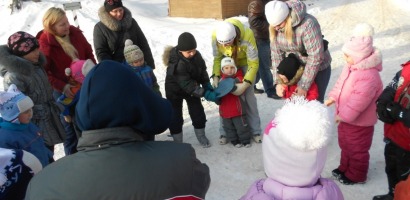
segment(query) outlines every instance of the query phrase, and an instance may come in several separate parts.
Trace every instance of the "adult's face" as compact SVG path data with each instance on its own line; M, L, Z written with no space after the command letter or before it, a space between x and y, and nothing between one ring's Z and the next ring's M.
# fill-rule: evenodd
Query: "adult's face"
M118 8L111 10L109 13L112 17L119 21L120 20L122 20L124 15L124 8L122 7L118 7Z
M23 56L22 57L27 60L28 60L33 63L37 63L39 59L40 53L40 52L39 48L36 48L36 49L27 54Z
M53 29L58 36L62 37L70 34L69 30L70 24L67 17L65 15L64 17L55 24L54 23Z

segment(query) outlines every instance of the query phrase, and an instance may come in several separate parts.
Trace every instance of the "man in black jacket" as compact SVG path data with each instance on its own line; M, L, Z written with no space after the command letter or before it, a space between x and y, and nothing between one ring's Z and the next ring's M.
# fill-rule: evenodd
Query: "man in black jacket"
M103 61L91 70L84 81L76 109L76 117L79 127L83 132L78 144L78 153L63 158L48 166L32 179L27 191L26 198L38 200L45 199L135 199L142 200L171 199L177 197L189 199L204 199L210 184L209 166L200 162L196 157L195 152L191 145L165 141L144 141L144 136L159 134L168 128L172 114L172 108L169 102L156 94L149 88L129 69L116 61Z

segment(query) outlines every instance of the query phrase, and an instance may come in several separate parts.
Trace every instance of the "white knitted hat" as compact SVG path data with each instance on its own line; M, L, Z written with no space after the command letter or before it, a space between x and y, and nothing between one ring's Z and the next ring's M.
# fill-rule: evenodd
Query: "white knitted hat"
M224 21L219 23L216 29L216 38L219 44L226 44L231 42L235 39L236 35L236 31L234 25L226 21Z
M231 57L224 57L221 61L221 71L223 74L223 67L230 65L228 66L234 66L235 68L235 75L237 71L237 68L234 61Z
M274 0L276 1L271 1L266 4L265 7L265 12L266 18L269 24L273 26L276 26L282 23L286 18L289 14L289 8L285 2Z
M309 187L315 184L319 178L325 164L327 153L327 145L330 140L331 132L333 121L329 109L317 101L308 101L303 97L297 96L285 101L285 105L280 109L276 111L275 117L268 125L265 130L262 146L265 172L268 177L288 186L299 187Z

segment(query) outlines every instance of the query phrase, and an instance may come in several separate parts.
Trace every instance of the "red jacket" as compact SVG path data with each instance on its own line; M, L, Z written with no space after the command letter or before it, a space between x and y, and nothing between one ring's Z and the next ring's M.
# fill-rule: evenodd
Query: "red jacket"
M392 124L384 123L384 134L386 138L388 138L405 150L410 151L410 134L409 127L406 127L401 121L397 120ZM394 102L399 102L403 108L408 108L410 103L410 99L406 97L408 95L402 95L403 91L409 93L410 89L410 62L406 62L403 66L400 77L397 89L394 98Z
M54 35L43 30L36 35L40 45L40 49L46 57L47 61L45 68L48 76L49 81L55 90L62 91L64 87L68 82L69 78L65 74L65 68L69 68L72 60L64 51L61 45L56 40ZM86 39L81 30L73 26L70 26L70 32L69 36L72 44L78 52L78 59L82 60L91 59L95 64L96 62L94 57L92 48Z
M239 96L234 95L230 93L229 93L221 98L221 102L219 108L220 116L224 118L231 118L243 115L243 113L242 104ZM241 82L243 81L243 74L242 70L238 70L236 74L232 76L228 78L232 78L239 80L237 81ZM221 73L222 75L222 79L223 79L227 78L227 76Z
M313 100L317 100L318 96L319 96L317 84L314 82L313 82L308 90L306 95L306 99L310 101ZM297 84L293 85L289 85L291 86L286 85L285 88L284 94L283 98L287 98L286 99L291 97L295 91L297 87Z

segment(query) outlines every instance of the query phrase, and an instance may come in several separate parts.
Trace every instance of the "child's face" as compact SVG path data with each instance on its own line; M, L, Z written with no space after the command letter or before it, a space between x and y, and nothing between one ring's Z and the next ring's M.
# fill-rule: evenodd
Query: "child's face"
M183 56L188 59L192 58L196 53L196 49L192 49L194 50L182 51L180 51Z
M228 66L225 66L221 69L223 69L223 74L230 76L231 76L235 74L235 67L230 65L226 65Z
M40 53L40 52L39 48L36 48L36 49L27 54L23 56L22 57L27 60L33 63L37 63L39 59Z
M144 62L144 58L140 58L142 59L139 59L131 63L129 64L134 67L138 67L143 66Z
M30 109L26 111L21 113L20 114L18 118L19 122L23 124L27 124L30 123L31 119L33 115L32 109Z
M278 73L279 78L281 78L283 82L284 83L288 83L289 81L285 75L279 74Z
M347 63L351 65L355 64L354 63L354 62L353 58L345 54L344 53L344 57Z

